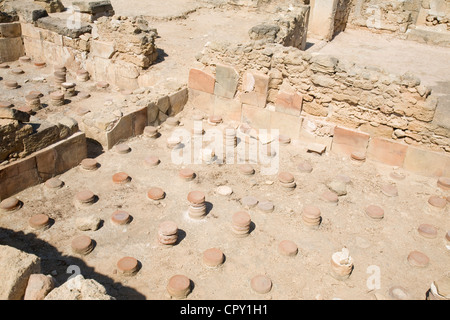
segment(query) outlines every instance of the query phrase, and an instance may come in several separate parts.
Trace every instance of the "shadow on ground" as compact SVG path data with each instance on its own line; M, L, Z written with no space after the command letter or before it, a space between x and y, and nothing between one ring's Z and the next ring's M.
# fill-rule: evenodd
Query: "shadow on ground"
M112 296L118 300L146 300L145 296L133 288L127 287L107 276L96 272L93 267L89 266L81 259L73 256L64 255L47 242L37 238L35 234L31 233L26 234L21 231L17 232L12 230L0 227L0 244L10 246L30 254L40 257L41 261L41 272L44 274L49 274L56 269L57 275L53 277L56 281L56 286L62 285L69 277L73 275L73 266L77 266L85 279L94 279L105 287L108 295Z

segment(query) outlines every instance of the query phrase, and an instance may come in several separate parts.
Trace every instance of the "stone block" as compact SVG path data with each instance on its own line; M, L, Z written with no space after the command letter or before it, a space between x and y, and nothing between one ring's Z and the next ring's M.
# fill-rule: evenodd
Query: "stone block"
M278 93L275 103L275 107L276 111L296 116L300 116L302 109L303 103L303 99L301 95L295 92L280 90Z
M382 138L375 137L370 140L369 145L367 152L367 158L376 161L389 165L393 166L397 166L401 167L404 161L408 147L407 145L390 140Z
M188 100L188 90L189 89L185 88L169 95L170 109L169 107L168 114L169 116L173 116L177 114L182 111Z
M44 55L42 45L42 43L40 39L36 39L28 37L23 37L23 43L24 49L28 56L32 58L33 59L43 59Z
M91 25L81 22L81 24L75 28L69 28L67 24L67 20L62 19L55 17L50 17L46 16L48 17L41 18L36 21L36 26L40 28L49 30L57 33L63 36L74 38L79 38L79 36L86 33L90 33L92 29Z
M115 47L113 42L109 42L96 40L92 40L91 43L91 49L90 53L94 56L106 59L111 59L115 52L116 52Z
M24 297L29 278L32 274L40 272L41 265L41 261L38 256L24 252L12 247L4 245L0 245L0 267L2 271L0 274L0 300L20 300Z
M20 122L28 122L31 116L27 113L13 108L0 108L0 119L7 119L16 120Z
M262 73L257 72L253 71L246 71L243 76L243 80L242 89L243 92L255 92L260 93L264 95L267 95L268 90L269 86L269 80L270 80L269 76Z
M269 129L270 125L271 111L267 109L262 109L258 107L245 104L242 104L242 122L247 123L254 128L260 128Z
M107 148L110 149L115 145L133 136L133 117L132 113L127 115L124 115L110 131L107 131Z
M18 22L13 22L11 23L0 23L0 38L14 38L21 37L21 24Z
M265 108L266 104L267 96L253 91L254 92L243 92L239 94L239 96L241 103L260 107L261 108Z
M96 281L92 279L85 279L82 275L78 275L75 277L71 278L66 282L60 286L54 289L46 296L44 300L115 300L115 298L107 294L105 287Z
M370 135L365 133L336 126L334 132L332 147L331 152L341 155L349 155L353 152L361 152L366 153L367 146L369 141Z
M403 166L404 169L421 175L433 177L437 177L441 176L450 177L450 156L442 152L436 152L423 149L411 146L409 146L407 150Z
M53 278L51 276L47 276L43 274L31 274L25 291L24 300L44 300L45 296L55 287L55 283Z
M152 102L148 104L146 108L147 110L147 125L150 125L156 121L158 117L159 111L159 109L156 104Z
M44 181L50 178L63 173L79 164L87 155L86 134L82 132L78 132L66 139L60 141L50 146L35 153L37 169L40 177Z
M27 188L41 183L37 170L36 158L33 156L32 156L19 160L7 165L0 169L0 199L4 199L9 197Z
M274 111L270 111L270 129L278 129L280 134L289 136L292 139L296 139L299 137L303 119L300 117L287 114Z
M161 96L157 101L157 106L160 111L164 113L167 113L170 107L170 100L168 96Z
M60 140L60 134L58 126L47 121L42 121L37 119L33 117L30 123L33 127L33 133L23 139L24 148L25 154L30 154L34 152L42 149Z
M20 37L16 37L18 38L1 38L0 41L0 60L4 62L8 62L15 61L19 58L24 55L25 50L24 46Z
M189 103L196 109L198 109L202 111L207 114L212 114L214 110L215 96L211 94L193 89L189 89L188 100Z
M141 109L134 112L133 113L133 136L137 136L142 134L144 130L148 123L148 111L146 107Z
M40 29L35 27L33 24L27 23L21 23L21 36L24 37L32 38L38 40L40 39L40 35L39 31Z
M192 68L189 72L188 84L188 88L192 89L212 94L214 94L215 81L216 81L214 76L207 73L201 70Z
M217 64L216 69L216 79L214 91L215 95L231 99L234 98L236 92L239 79L239 75L237 71L231 66L224 65L220 64Z
M63 36L55 32L48 30L35 28L39 31L39 36L41 41L47 41L54 44L58 46L62 46L64 45Z
M373 126L369 123L365 123L360 126L359 129L364 132L367 133L372 136L377 137L391 138L394 131L392 127L385 125L381 124L374 126Z
M333 36L334 32L334 19L336 11L338 0L315 0L314 3L309 21L308 32L316 38L322 40L331 40Z
M241 122L242 110L241 103L236 99L229 99L217 96L215 96L211 111L208 115L220 115L224 121L234 121Z

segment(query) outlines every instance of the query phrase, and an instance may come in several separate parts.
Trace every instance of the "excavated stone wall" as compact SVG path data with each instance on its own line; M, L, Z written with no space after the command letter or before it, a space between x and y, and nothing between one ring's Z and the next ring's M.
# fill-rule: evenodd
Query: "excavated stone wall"
M370 139L378 144L367 149L379 159L391 164L403 165L408 148L428 151L441 160L435 162L449 166L450 129L435 125L433 121L438 100L430 89L420 84L420 80L412 74L394 75L381 70L364 68L347 61L341 61L331 56L315 55L295 49L272 44L250 43L245 45L225 46L220 43L210 43L197 57L200 63L199 67L191 70L189 85L190 89L190 99L196 106L206 105L207 111L221 113L235 120L247 122L256 128L276 128L294 138L303 137L329 145L335 144L334 150L340 150L334 140L336 126L349 130L364 141L361 151L365 152ZM396 157L383 156L383 152L389 154L391 148ZM345 153L349 153L351 148L345 148ZM449 171L442 169L440 173Z

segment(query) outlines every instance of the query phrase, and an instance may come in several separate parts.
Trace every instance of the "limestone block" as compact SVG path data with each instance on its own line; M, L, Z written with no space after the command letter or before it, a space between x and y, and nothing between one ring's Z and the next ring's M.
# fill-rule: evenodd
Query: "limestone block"
M159 109L156 104L157 103L152 102L148 104L146 108L147 110L147 125L150 125L156 121L159 113Z
M107 294L105 289L103 285L92 279L85 279L82 275L78 275L72 278L71 278L62 285L54 289L46 296L44 300L115 300L115 298Z
M247 123L254 128L263 128L267 129L270 128L270 120L271 112L267 109L262 109L258 107L245 104L242 104L242 122Z
M214 76L203 71L195 68L189 70L188 86L191 90L192 89L213 94L214 92L215 81L215 77Z
M0 267L2 271L0 274L0 300L20 300L24 297L28 281L31 274L38 273L40 272L41 262L39 257L33 254L29 254L12 247L4 245L0 245Z
M55 287L55 282L51 275L47 276L43 274L31 274L25 291L24 300L44 300L45 296Z
M314 3L309 21L309 32L317 38L323 40L331 40L334 32L334 21L338 0L315 0Z
M170 109L169 107L168 114L169 116L173 116L177 114L182 111L188 100L188 90L189 89L185 88L169 95Z
M31 116L27 113L13 108L0 108L0 119L7 119L16 120L20 122L28 122Z
M24 55L25 50L22 41L23 40L19 37L15 38L0 38L0 60L4 62L8 62L15 61L19 58Z
M36 158L32 156L16 161L12 163L7 165L0 169L0 199L4 199L9 197L27 188L41 183L37 170Z
M37 170L42 180L46 180L59 174L61 174L78 165L87 155L86 134L82 132L78 132L71 136L37 152L35 154Z
M45 10L49 13L61 12L64 11L65 7L64 6L60 0L34 0L35 3L40 5L44 7Z
M221 64L217 64L216 69L216 81L214 90L214 94L223 97L232 99L235 95L239 79L239 75L237 71L233 67Z
M214 110L215 97L217 97L215 95L193 89L189 89L188 98L188 103L192 105L195 109L198 109L202 111L207 114L212 114Z
M60 135L58 126L49 122L40 120L34 117L33 116L30 123L33 127L33 133L23 139L24 151L26 154L30 154L38 150L40 150L60 140Z
M94 56L106 59L110 59L114 54L116 50L113 42L109 42L96 40L92 40L91 43L91 49L90 53Z
M282 89L280 89L276 98L275 105L276 111L287 114L296 116L300 116L302 109L303 103L303 99L301 95L294 91L290 91Z
M159 110L164 113L167 113L170 107L170 101L169 96L165 95L165 96L160 97L157 102L157 105Z
M129 114L121 117L114 127L109 131L107 131L107 148L110 149L115 145L133 136L133 114Z
M412 146L408 146L404 161L403 168L407 170L421 175L433 177L437 177L441 176L450 177L450 157L446 153L440 152L436 152L427 150Z
M394 166L402 166L405 158L408 147L406 144L399 143L391 140L382 138L375 137L370 140L368 149L367 154L367 158L389 165Z
M74 38L79 38L79 36L86 33L90 33L92 28L89 24L83 23L77 28L69 28L66 20L55 17L46 17L36 20L36 26L40 28L49 30L57 33L63 36Z
M18 22L13 22L11 23L0 23L0 38L16 38L21 36L21 24Z
M370 136L365 133L336 126L334 130L334 135L333 140L332 147L331 151L337 154L345 155L349 155L353 152L361 152L366 153L366 151Z
M270 111L270 128L278 130L280 134L289 136L291 139L296 139L299 137L303 119L300 117L288 114L278 112L274 111Z
M36 39L40 39L40 35L39 31L40 29L35 27L34 25L30 23L26 23L22 22L21 25L21 33L22 37L26 37Z
M240 102L237 98L231 99L215 96L213 102L211 106L210 112L206 113L209 115L213 114L214 115L220 115L224 121L235 121L240 122L242 114L242 107Z

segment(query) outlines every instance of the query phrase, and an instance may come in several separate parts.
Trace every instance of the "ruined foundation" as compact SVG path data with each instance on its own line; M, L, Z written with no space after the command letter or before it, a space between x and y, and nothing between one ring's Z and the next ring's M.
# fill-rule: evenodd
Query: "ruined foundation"
M27 300L80 299L241 299L449 299L446 269L449 264L450 152L450 78L444 55L450 46L450 1L338 0L287 1L226 0L176 1L175 8L156 1L62 1L0 0L0 178L0 264L6 272L0 277L1 299ZM367 276L376 267L383 271L382 285L368 288ZM393 60L378 58L385 50L406 58L401 65L393 67ZM430 53L429 70L423 67L423 56ZM418 61L406 61L416 51ZM402 46L414 49L401 53Z

